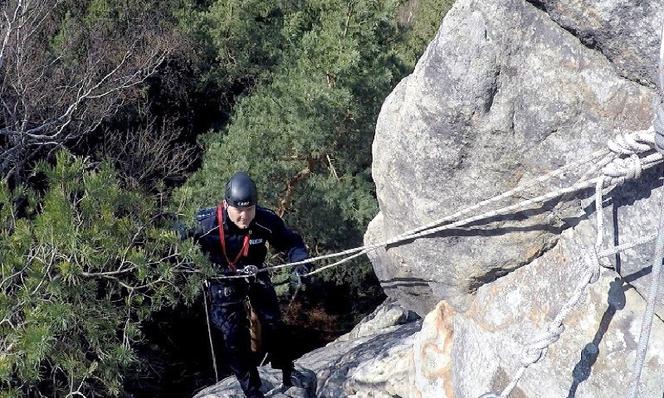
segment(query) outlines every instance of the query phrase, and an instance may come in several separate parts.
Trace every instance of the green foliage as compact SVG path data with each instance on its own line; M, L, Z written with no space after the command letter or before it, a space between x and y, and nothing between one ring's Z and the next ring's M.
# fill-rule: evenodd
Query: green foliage
M196 42L197 63L197 71L200 75L198 90L204 95L214 92L233 101L235 96L252 87L259 81L270 78L273 67L279 63L284 54L285 38L280 34L283 24L283 15L284 1L244 0L213 1L209 7L196 7L193 3L183 9L179 14L181 30Z
M307 202L333 202L343 196L357 197L357 206L345 203L346 213L340 218L365 221L375 212L375 203L371 205L371 190L368 177L370 145L376 116L382 100L404 71L388 44L398 36L396 24L391 20L395 5L376 2L357 2L351 4L340 2L310 2L283 11L283 29L273 35L293 38L284 51L286 56L273 75L270 83L258 87L254 93L239 103L227 130L223 133L211 133L206 137L207 151L202 171L196 174L188 185L196 205L218 200L225 181L236 169L248 169L257 180L264 204L287 211L291 219L298 208L291 201L308 194ZM362 199L362 194L347 195L353 188L363 188L369 196Z
M60 396L78 391L83 394L94 390L96 394L117 395L121 392L123 375L136 359L133 347L142 337L140 326L153 312L181 301L191 301L199 291L200 279L195 273L192 277L189 262L178 250L179 240L159 216L158 204L142 194L121 189L114 173L106 164L92 170L84 161L60 151L55 166L41 164L36 168L44 177L48 188L41 193L23 192L35 197L36 208L17 209L19 192L12 192L5 186L0 187L0 254L0 313L5 317L0 320L0 390L27 395L39 393ZM17 218L19 210L29 216Z
M442 22L443 18L456 0L416 0L404 2L399 14L400 22L407 27L405 34L404 40L397 44L397 50L410 67L414 67L415 64L424 51L429 42L433 39L439 29Z
M366 226L378 210L370 174L370 157L374 126L382 101L407 71L394 45L404 38L395 17L398 3L389 1L308 1L278 3L281 23L273 26L272 38L279 38L283 53L273 73L237 104L228 127L223 132L212 132L205 137L206 151L202 167L176 196L179 201L189 201L189 215L198 207L214 204L221 199L226 179L236 170L247 170L259 186L259 202L283 215L289 224L303 234L313 256L360 245ZM372 270L365 259L348 265L352 272L337 268L322 275L322 281L347 293L346 297L356 297L367 288L367 276ZM272 49L276 42L263 42Z

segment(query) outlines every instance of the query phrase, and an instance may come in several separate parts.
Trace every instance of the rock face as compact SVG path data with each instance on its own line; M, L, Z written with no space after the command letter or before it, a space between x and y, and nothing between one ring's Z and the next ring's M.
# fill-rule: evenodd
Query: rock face
M379 116L373 150L373 171L381 212L371 223L364 240L369 243L385 240L518 186L522 182L582 158L606 145L606 141L620 133L641 130L652 125L655 77L664 2L603 0L458 0L412 74L401 82L387 99ZM595 209L591 190L568 196L522 212L377 250L369 254L387 295L426 318L421 331L414 335L410 397L477 397L488 392L500 393L520 370L524 346L544 331L573 295L590 260L596 236L595 217L599 211L605 220L602 232L604 249L653 234L661 211L663 166L657 166L634 180L605 193L602 208ZM540 361L528 367L510 397L590 397L627 396L650 277L653 242L601 260L605 267L598 281L587 288L564 322L565 330ZM640 386L640 397L662 397L664 381L658 373L664 359L664 303L660 297ZM592 166L585 163L556 180L531 188L523 196L547 192L575 182Z
M478 289L474 302L465 313L456 315L454 319L454 345L452 349L455 397L477 397L489 391L499 393L511 380L519 368L524 345L544 330L573 294L588 263L588 257L582 253L594 237L594 227L590 221L583 221L573 229L565 231L557 245L540 258L512 273ZM528 368L511 397L578 397L628 396L642 316L645 306L644 301L629 284L629 278L622 279L613 270L604 270L598 281L590 286L580 301L564 322L565 330L558 341L552 344L542 360ZM641 378L640 397L661 397L664 387L664 380L661 376L661 367L664 362L664 326L660 320L653 324L648 353Z
M378 120L373 149L373 172L380 208L366 235L367 243L391 237L518 186L519 183L579 159L606 145L606 140L620 133L644 129L652 125L652 76L658 51L653 30L639 31L641 24L653 24L664 11L664 3L652 1L630 6L618 1L542 1L535 4L522 0L459 0L446 16L440 30L410 76L403 80L385 101ZM445 299L459 311L466 311L477 288L529 263L556 245L561 233L595 211L580 195L533 209L399 245L371 254L372 261L387 294L422 315L432 310L439 300ZM614 244L655 231L657 202L646 198L659 190L660 170L647 173L628 189L624 187L608 196L604 212L608 218L605 243ZM643 246L621 259L622 273L638 271L648 264L651 249ZM590 165L570 171L563 179L535 188L531 191L544 193L577 180ZM571 32L579 32L588 20L595 25L588 33L605 52L590 47ZM617 22L628 40L610 29ZM626 74L646 85L623 78ZM639 277L632 282L641 290ZM555 21L565 21L566 29Z
M662 28L661 24L664 19L664 11L660 2L629 0L625 1L605 0L532 0L531 3L545 10L554 21L577 37L590 49L599 51L610 60L621 76L654 87L656 81L656 70L653 66L658 63L659 34Z

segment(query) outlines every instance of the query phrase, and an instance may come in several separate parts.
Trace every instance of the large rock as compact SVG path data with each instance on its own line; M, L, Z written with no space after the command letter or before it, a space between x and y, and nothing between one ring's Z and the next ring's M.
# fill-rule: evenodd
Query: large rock
M616 68L619 74L627 78L655 87L657 69L652 67L658 63L659 37L664 19L664 9L659 0L625 0L621 1L611 0L531 0L532 3L544 9L554 21L577 37L585 45L600 52L609 59Z
M453 323L456 312L446 302L440 302L435 309L426 316L421 329L414 337L413 352L412 383L411 393L407 397L414 398L425 398L429 397L450 398L455 397L454 376L453 372L454 360L452 349L455 339Z
M393 299L389 299L380 305L370 314L365 317L349 332L336 339L336 341L347 341L373 335L380 332L385 329L394 326L406 324L416 320L420 317L412 311L406 309Z
M381 211L370 225L364 240L369 243L385 240L519 185L523 181L555 169L605 146L607 139L620 133L644 129L651 125L654 75L659 44L658 35L664 16L664 2L509 0L458 0L411 76L403 80L387 99L379 117L373 151L373 171ZM421 331L412 336L413 362L409 397L476 397L491 391L499 394L520 370L524 345L543 332L572 296L591 258L597 233L595 219L599 210L605 221L601 233L604 249L654 234L662 206L662 166L657 166L634 180L605 193L602 209L595 209L592 189L519 213L371 252L370 257L387 294L426 317ZM542 360L527 368L510 397L580 397L627 396L650 279L653 242L601 260L605 267L598 281L588 287L564 322L565 332L549 348ZM664 361L664 303L660 297L641 380L640 397L661 397L664 385L659 373ZM590 167L585 165L549 185L534 186L524 197L573 183Z
M651 126L653 89L622 77L609 58L583 44L578 38L555 22L545 11L523 0L459 0L446 16L440 30L410 76L403 80L385 101L378 120L373 148L373 173L381 212L371 224L365 241L372 242L393 236L518 186L520 182L558 168L605 146L607 139L619 133L643 129ZM477 288L529 263L556 245L560 233L595 211L577 196L546 204L543 210L534 209L375 251L370 257L387 294L422 315L431 311L439 300L445 299L459 312L467 309ZM657 204L648 199L662 170L641 176L636 192L627 192L607 210L606 243L623 242L654 230ZM543 193L576 180L586 169L580 167L553 184L536 187L529 193ZM646 267L650 248L636 248L633 270ZM651 40L632 44L651 61L656 51ZM641 14L624 10L619 14L625 27ZM648 16L661 15L664 3L649 2ZM632 69L630 60L648 63L644 58L624 56L624 70ZM595 18L610 18L615 13L599 14ZM633 282L642 290L638 277Z
M427 315L420 331L413 336L414 363L410 398L439 397L478 397L488 392L500 393L512 381L520 367L524 345L546 329L579 287L579 281L589 265L581 250L594 240L594 230L590 222L584 221L573 230L565 231L557 246L527 266L478 289L475 299L465 313L456 312L443 301ZM586 288L579 301L564 321L565 329L559 340L550 345L542 360L528 368L509 397L534 398L628 396L644 304L640 296L612 270L604 270L598 281ZM664 390L664 380L660 376L664 358L664 325L657 321L653 327L641 380L639 398L659 398Z
M489 391L499 393L510 382L520 366L523 345L545 329L574 293L591 257L583 254L594 239L594 228L590 221L584 221L572 230L565 231L557 246L528 265L492 283L479 288L474 301L467 312L455 315L453 321L454 345L451 349L456 397L477 397ZM599 280L588 288L577 305L564 322L565 330L559 340L551 345L543 360L528 368L511 397L566 397L589 398L611 396L628 396L628 392L645 303L629 284L612 270L603 270ZM664 325L658 320L653 326L649 347L641 379L640 398L661 397L664 387L661 371L664 361Z
M382 288L388 296L399 300L402 305L415 311L421 315L425 314L438 303L439 299L433 292L429 284L431 280L421 275L418 271L406 266L406 262L392 253L388 256L384 247L367 253L372 263L376 276L380 280ZM365 237L365 243L381 242L388 239L384 232L383 225L383 214L381 212L370 222Z
M385 398L397 396L408 397L411 391L414 365L413 358L413 337L420 330L422 322L408 310L388 301L379 307L356 326L352 331L326 346L311 352L296 361L296 368L300 369L304 376L293 388L283 391L279 387L281 380L281 372L265 366L258 369L263 383L262 390L268 398L311 398L315 397L338 398L346 397L359 398ZM230 377L199 392L194 398L234 398L243 396L235 377Z
M259 368L259 373L262 383L261 390L267 398L316 398L317 381L316 376L312 371L296 366L298 377L294 377L293 387L287 388L283 387L282 383L281 371L265 367ZM236 378L231 376L210 387L205 388L197 393L193 398L243 398L245 397Z

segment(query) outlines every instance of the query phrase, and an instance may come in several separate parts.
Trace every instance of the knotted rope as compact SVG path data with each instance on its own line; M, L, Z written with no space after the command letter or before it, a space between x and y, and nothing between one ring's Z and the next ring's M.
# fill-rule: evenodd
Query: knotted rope
M664 151L664 28L663 26L660 47L659 80L659 95L655 103L655 119L653 123L654 136L621 135L608 142L608 146L613 154L605 156L596 168L602 170L602 175L596 180L595 193L596 225L597 235L591 261L587 261L588 267L575 292L558 314L545 330L526 344L522 355L521 366L510 383L499 395L492 393L483 394L480 398L506 398L515 387L527 368L544 357L549 346L558 340L564 329L563 322L573 307L577 304L586 288L598 279L601 265L600 258L651 241L654 236L648 236L630 244L615 247L610 250L602 250L603 242L603 193L606 183L619 185L627 180L639 178L644 168L652 167L653 162L659 162ZM664 206L662 206L652 269L652 277L647 305L641 325L641 331L630 392L630 398L637 398L640 375L643 369L654 312L654 306L658 295L659 279L664 253ZM639 153L648 152L653 146L658 153L639 158ZM596 170L592 169L583 176L586 177Z
M604 163L601 176L595 179L596 240L592 252L583 254L584 260L587 266L572 295L554 318L543 331L539 333L528 342L524 346L521 358L521 365L510 382L500 394L490 393L483 394L480 398L504 398L508 396L519 382L528 367L538 362L545 356L549 346L557 341L565 330L564 321L580 300L588 286L598 280L601 268L600 258L616 253L616 247L608 251L603 251L603 232L604 228L603 207L603 191L606 187L619 185L630 179L639 178L644 168L651 167L656 158L661 160L661 156L640 158L638 154L651 150L654 145L654 136L640 133L629 135L620 135L614 139L609 141L607 145L613 154ZM621 247L622 250L636 245L630 244Z

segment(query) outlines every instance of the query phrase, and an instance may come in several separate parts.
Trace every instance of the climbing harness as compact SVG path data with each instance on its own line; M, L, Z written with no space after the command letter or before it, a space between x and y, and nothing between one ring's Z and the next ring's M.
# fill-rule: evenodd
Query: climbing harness
M208 306L210 305L207 294L207 289L210 287L209 282L207 279L203 281L203 296L206 322L213 367L216 382L219 382L219 377L214 346ZM235 272L237 275L246 279L248 283L252 282L255 278L259 269L256 265L248 265L240 269L236 269ZM211 277L208 279L224 279L224 277Z

